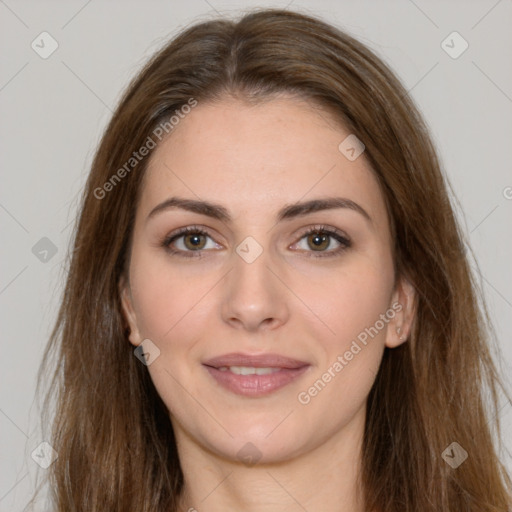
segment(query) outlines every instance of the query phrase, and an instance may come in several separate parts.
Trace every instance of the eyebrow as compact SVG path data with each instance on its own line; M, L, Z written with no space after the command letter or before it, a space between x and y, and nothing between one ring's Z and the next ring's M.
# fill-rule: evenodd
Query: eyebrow
M342 208L346 208L355 211L362 215L365 219L371 223L372 219L365 209L355 202L347 198L335 197L328 197L297 203L286 205L277 213L277 221L289 220L307 215L314 212ZM206 201L181 198L177 197L172 197L155 206L148 215L146 222L159 213L174 208L179 208L213 218L226 223L232 223L232 218L228 210L221 205Z

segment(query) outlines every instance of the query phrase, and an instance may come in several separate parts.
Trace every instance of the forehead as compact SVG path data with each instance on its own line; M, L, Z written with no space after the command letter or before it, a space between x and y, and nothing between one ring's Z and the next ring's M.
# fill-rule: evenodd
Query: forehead
M342 196L364 204L367 211L377 217L385 213L385 206L378 184L363 154L352 162L339 149L339 144L351 134L326 111L313 103L286 96L254 105L232 98L212 103L200 103L185 116L162 143L154 150L145 176L140 203L140 214L145 215L157 204L171 196L208 200L225 205L236 216L240 213L258 209L258 214L272 214L285 204L327 196Z

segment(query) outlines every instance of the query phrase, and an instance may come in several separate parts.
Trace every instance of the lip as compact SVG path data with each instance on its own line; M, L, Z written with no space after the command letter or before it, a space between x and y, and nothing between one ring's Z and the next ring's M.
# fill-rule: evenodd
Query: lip
M226 389L236 394L249 397L259 397L268 395L279 390L294 381L307 371L310 366L309 363L277 354L267 354L251 355L239 353L232 353L216 357L203 362L203 365L216 382ZM279 370L270 374L260 375L255 374L247 375L241 375L235 374L228 370L218 369L227 366L242 366L260 368L275 368Z
M256 354L231 353L219 356L203 362L204 365L216 368L227 366L265 367L269 367L289 369L297 369L309 365L309 363L277 354Z

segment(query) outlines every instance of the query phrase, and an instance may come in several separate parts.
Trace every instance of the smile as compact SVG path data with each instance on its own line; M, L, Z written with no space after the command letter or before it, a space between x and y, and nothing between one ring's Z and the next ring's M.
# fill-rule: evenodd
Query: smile
M220 386L229 391L236 394L249 397L260 397L268 395L281 389L296 380L310 368L310 363L278 355L270 354L251 355L243 354L227 354L204 362L203 366L209 374Z

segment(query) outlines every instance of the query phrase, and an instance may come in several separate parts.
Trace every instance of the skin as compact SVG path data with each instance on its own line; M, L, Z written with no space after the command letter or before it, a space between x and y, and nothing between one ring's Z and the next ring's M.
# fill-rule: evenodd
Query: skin
M362 511L358 481L366 401L386 346L394 349L408 337L414 312L414 290L406 280L394 275L390 229L383 197L364 154L350 162L337 148L349 133L320 108L288 95L254 106L229 97L215 103L198 104L153 152L137 209L128 275L120 284L123 310L130 327L130 342L136 346L149 338L161 353L147 368L157 390L169 410L186 484L180 509L204 511ZM307 372L277 392L259 398L239 396L219 386L201 364L209 358L232 352L277 353L310 363ZM307 404L299 403L298 394L307 390L344 354L360 333L394 305L400 302L401 310L366 344ZM365 209L372 221L349 207L325 210L278 222L275 213L285 205L323 197L346 197ZM223 205L233 217L230 223L178 208L167 209L147 219L151 209L172 196L210 201ZM160 243L169 234L190 225L198 225L210 233L200 240L201 258L168 253ZM351 239L350 248L330 257L322 257L304 231L319 224L336 228ZM249 235L255 239L264 251L251 264L240 257L235 248ZM236 454L250 441L261 457L256 464L245 464ZM174 248L193 253L190 236L173 241ZM331 237L320 251L333 253L341 245Z

